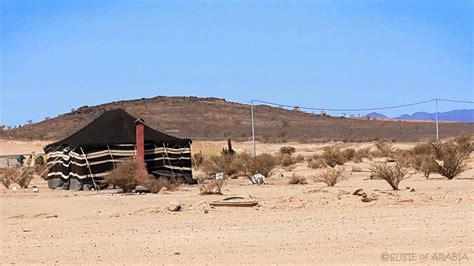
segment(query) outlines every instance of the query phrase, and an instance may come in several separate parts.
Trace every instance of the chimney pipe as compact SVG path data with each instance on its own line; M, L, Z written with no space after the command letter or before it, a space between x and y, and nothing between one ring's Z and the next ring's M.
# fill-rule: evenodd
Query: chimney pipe
M136 155L138 162L145 166L144 149L144 120L140 119L135 120L136 130Z

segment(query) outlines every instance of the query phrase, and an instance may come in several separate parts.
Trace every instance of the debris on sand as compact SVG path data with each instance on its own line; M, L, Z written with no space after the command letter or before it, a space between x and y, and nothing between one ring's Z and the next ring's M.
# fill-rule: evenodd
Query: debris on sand
M352 195L357 196L362 196L363 194L363 189L359 189L355 190L352 194Z
M182 207L180 203L176 202L170 202L168 206L168 210L172 212L176 212L181 211Z
M212 206L215 207L254 207L258 205L258 202L256 201L215 201L209 204Z

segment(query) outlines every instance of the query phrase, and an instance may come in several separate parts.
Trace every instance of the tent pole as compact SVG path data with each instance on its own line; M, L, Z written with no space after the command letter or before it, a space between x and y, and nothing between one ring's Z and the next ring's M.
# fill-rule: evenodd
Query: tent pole
M91 176L93 183L94 187L96 190L97 191L98 191L97 186L95 182L94 175L91 170L87 157L82 148L81 146L80 148L82 153L86 161L87 166L91 175Z
M107 146L110 156L111 157L114 169L116 169L115 162L114 158L111 152L109 145L107 145Z
M252 99L251 104L251 117L252 129L252 133L253 151L253 155L256 156L256 150L255 133L255 129L254 112L254 102Z
M167 148L165 143L163 143L165 151L166 157L168 158L168 162L173 176L173 179L176 180L176 179L172 166L171 162L169 158L168 151L167 153Z

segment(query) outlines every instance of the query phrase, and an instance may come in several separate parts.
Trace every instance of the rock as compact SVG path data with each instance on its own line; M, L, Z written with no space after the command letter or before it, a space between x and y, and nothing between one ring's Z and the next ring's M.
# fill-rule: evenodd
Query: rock
M363 192L363 189L358 189L356 190L351 194L357 196L362 196Z
M100 210L94 210L93 212L97 214L99 214L103 212Z
M168 210L173 212L177 212L181 210L182 209L182 205L181 207L180 203L176 202L170 202L168 206Z
M206 209L204 209L203 212L204 214L208 214L210 212Z
M377 200L375 198L363 197L361 200L361 201L366 203L371 202Z
M413 188L411 188L410 192L415 192L415 189Z
M143 186L139 186L141 185L137 186L135 189L135 192L139 194L137 195L142 195L146 193L150 193L150 191L147 187Z
M39 191L38 187L34 186L33 185L33 190L32 188L33 193L38 193Z

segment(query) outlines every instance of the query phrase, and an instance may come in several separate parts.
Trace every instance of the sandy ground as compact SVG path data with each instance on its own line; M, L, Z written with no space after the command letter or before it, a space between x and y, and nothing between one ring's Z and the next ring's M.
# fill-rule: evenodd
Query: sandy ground
M164 191L155 195L124 195L112 190L97 192L52 191L43 180L33 180L40 191L35 194L30 189L0 190L0 233L1 237L0 262L20 264L44 263L49 264L155 264L159 263L180 264L398 264L460 264L472 265L474 261L474 168L474 156L471 155L470 169L451 182L436 175L427 180L418 173L401 183L402 190L393 192L385 181L367 179L369 162L357 164L364 172L352 172L350 162L345 173L347 179L332 187L312 181L318 170L307 169L304 164L297 165L292 171L307 177L308 185L287 185L289 171L281 170L264 185L255 186L242 179L228 181L222 196L200 196L198 186L183 186L173 192ZM209 203L230 196L238 196L259 201L259 206L251 208L210 207ZM294 144L299 154L317 152L323 144ZM17 149L36 149L39 143L29 146L18 142L8 148L5 143L0 143L1 151L8 150L15 155ZM366 204L350 193L359 188L378 200ZM209 143L195 143L194 149L221 150L223 142L214 146ZM183 208L181 212L169 212L167 207L171 201L179 202ZM259 146L259 150L276 151L281 145L269 144L265 146ZM248 143L235 143L236 149L251 147Z

